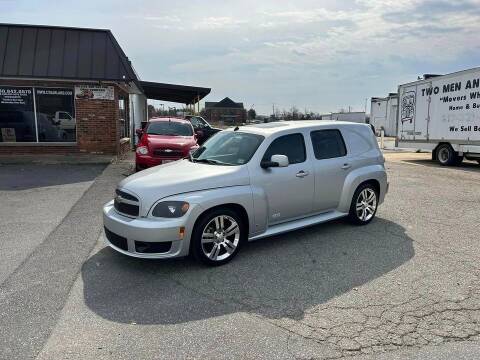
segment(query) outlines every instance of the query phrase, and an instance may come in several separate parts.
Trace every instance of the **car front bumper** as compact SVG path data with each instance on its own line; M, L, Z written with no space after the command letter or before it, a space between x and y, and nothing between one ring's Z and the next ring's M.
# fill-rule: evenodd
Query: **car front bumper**
M131 218L121 215L115 210L113 200L103 206L103 219L105 231L105 242L115 250L123 254L140 258L169 258L180 257L188 255L191 232L193 225L189 223L188 212L184 217L172 219L154 218Z

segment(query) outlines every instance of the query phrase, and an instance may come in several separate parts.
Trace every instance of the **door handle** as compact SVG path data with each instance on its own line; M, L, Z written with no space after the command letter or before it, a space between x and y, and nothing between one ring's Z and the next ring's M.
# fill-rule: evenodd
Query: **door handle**
M341 168L345 170L349 169L350 167L351 169L351 164L347 163L345 163Z
M296 177L301 178L308 176L310 174L307 172L302 170L300 171L296 174Z

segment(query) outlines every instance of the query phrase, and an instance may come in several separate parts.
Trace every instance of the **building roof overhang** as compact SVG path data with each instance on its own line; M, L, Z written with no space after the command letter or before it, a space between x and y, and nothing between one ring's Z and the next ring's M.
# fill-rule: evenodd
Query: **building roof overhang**
M161 83L154 82L140 81L139 84L145 95L148 99L152 99L164 101L175 102L186 104L193 104L199 101L209 94L211 90L210 88L199 87L180 85Z

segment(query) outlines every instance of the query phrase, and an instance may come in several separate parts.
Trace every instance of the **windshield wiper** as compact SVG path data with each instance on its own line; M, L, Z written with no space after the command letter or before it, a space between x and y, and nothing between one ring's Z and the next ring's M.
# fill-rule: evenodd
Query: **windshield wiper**
M227 166L232 165L217 160L205 158L206 159L197 159L193 158L194 162L205 163L215 165L223 165Z

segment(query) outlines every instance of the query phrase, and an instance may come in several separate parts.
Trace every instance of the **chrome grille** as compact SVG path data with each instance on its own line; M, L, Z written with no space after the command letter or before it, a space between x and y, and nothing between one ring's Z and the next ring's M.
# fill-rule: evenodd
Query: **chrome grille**
M183 157L183 154L182 150L176 149L172 149L164 148L162 149L154 149L153 154L156 156L166 157L175 158Z

